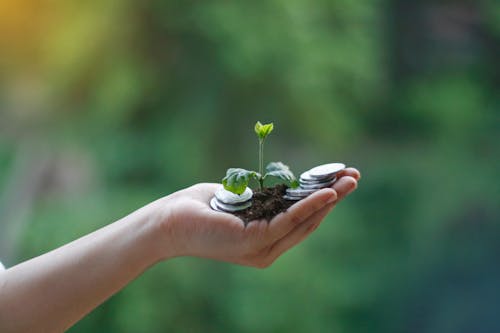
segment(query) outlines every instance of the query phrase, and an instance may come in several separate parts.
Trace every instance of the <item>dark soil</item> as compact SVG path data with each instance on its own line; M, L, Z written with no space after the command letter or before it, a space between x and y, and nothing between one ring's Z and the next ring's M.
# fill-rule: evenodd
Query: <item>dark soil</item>
M252 206L244 210L233 213L244 221L245 224L253 220L258 220L263 219L270 221L273 217L282 212L286 211L289 207L295 203L294 201L285 200L283 196L286 192L287 186L283 184L279 184L273 187L266 187L262 190L255 190L252 199Z

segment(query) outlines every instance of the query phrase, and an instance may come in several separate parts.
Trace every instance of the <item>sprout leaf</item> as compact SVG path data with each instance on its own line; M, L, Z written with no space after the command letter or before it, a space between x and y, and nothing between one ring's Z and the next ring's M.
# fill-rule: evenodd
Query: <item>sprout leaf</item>
M299 186L298 182L293 173L288 166L284 164L281 162L272 162L267 165L266 170L267 172L264 178L268 176L273 176L281 179L289 183L292 188L295 188Z
M274 127L273 123L266 124L262 124L259 120L255 125L255 132L260 140L263 141L272 131Z
M222 183L225 189L239 195L243 193L248 185L250 180L252 177L258 179L260 178L260 174L254 171L251 171L239 168L232 168L228 169L225 177L223 178Z

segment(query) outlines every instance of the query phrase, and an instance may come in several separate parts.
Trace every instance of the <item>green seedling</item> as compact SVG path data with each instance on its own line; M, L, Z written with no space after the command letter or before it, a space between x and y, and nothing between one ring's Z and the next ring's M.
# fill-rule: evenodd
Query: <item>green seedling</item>
M254 129L259 141L259 172L255 171L238 168L232 168L228 169L225 177L223 178L222 183L225 189L239 195L243 193L247 187L251 179L255 179L259 184L261 190L263 189L265 179L270 176L279 178L289 184L293 188L298 187L298 182L289 167L281 162L271 162L266 167L266 172L264 175L264 160L263 156L264 152L264 141L274 128L273 123L263 124L258 121L255 125Z

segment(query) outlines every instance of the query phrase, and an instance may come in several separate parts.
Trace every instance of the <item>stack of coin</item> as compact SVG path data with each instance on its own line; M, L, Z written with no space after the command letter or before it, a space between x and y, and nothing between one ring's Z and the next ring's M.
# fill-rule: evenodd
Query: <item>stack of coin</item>
M228 212L234 212L238 211L243 210L251 206L252 202L251 201L253 194L252 190L248 186L246 189L241 195L236 194L226 190L222 186L215 192L215 196L210 200L210 205L213 209L217 211Z
M336 177L337 173L345 168L345 165L341 163L329 163L331 164L326 164L315 167L301 174L299 181L300 185L298 188L288 188L284 196L285 200L298 201L321 189L331 187L337 179Z

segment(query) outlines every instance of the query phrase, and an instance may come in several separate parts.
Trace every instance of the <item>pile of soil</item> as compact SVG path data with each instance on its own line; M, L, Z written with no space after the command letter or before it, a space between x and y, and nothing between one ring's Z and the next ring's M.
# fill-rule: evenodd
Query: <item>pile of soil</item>
M266 187L262 190L254 190L252 201L252 206L244 210L233 213L244 221L245 224L253 220L258 220L263 219L270 221L275 216L282 212L286 211L289 207L295 203L294 201L285 200L283 196L286 192L287 186L283 184L279 184L273 187Z

